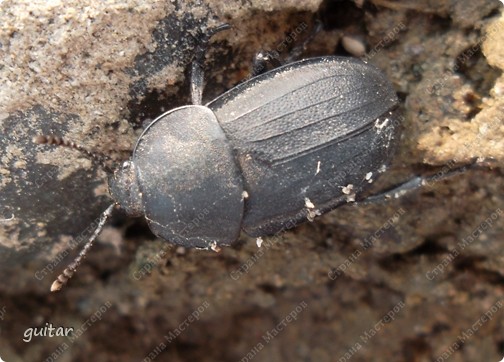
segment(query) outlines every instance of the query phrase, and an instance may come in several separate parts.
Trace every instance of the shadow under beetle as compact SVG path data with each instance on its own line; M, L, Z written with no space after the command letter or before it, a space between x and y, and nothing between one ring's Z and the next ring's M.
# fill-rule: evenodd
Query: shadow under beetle
M131 216L145 216L153 233L161 238L182 246L218 250L219 246L230 244L238 238L241 230L253 237L270 235L285 229L286 224L293 226L356 199L384 171L393 156L400 129L397 98L394 89L384 75L375 67L353 58L329 56L296 61L254 77L231 89L206 105L202 105L203 71L201 65L207 43L212 35L229 27L224 24L209 31L196 51L191 74L191 92L193 105L180 107L164 113L149 124L138 139L132 155L109 179L110 194L115 201L102 215L98 227L79 255L52 284L51 291L59 290L71 277L103 227L116 203ZM79 146L56 137L38 136L35 142L55 144L76 148L89 154ZM418 178L385 194L379 194L379 198L420 186L425 178Z

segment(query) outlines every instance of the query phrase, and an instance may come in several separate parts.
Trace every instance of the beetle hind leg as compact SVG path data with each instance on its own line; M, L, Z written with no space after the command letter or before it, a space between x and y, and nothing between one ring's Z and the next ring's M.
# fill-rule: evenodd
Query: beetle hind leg
M361 200L357 200L356 203L363 204L377 203L392 199L396 199L406 195L415 190L422 187L431 185L434 183L467 171L471 169L486 170L490 169L488 162L476 159L469 163L454 167L445 167L440 171L432 175L422 175L416 176L404 182L386 190L373 195L368 196Z

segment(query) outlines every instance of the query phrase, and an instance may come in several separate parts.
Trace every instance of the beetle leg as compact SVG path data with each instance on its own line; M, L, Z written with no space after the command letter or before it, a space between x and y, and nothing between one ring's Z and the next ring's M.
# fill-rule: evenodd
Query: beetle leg
M290 52L289 55L285 61L286 65L300 58L301 54L305 51L308 45L323 28L323 24L320 20L316 20L315 25L313 29L310 33L308 37L301 42L301 43L294 46Z
M416 176L400 184L396 185L389 189L378 193L378 194L368 196L361 200L358 200L354 203L365 204L381 202L392 199L397 199L421 187L429 185L439 181L465 172L470 169L487 169L489 168L488 164L477 159L476 158L473 162L449 169L450 170L443 170L435 174L426 176Z
M205 54L208 47L209 41L212 36L221 31L226 30L230 28L230 24L223 24L210 29L198 39L198 44L195 50L194 58L192 63L191 74L191 97L193 105L202 105L202 95L204 84L204 66L203 68Z
M311 42L318 32L322 30L322 23L317 19L315 26L308 37L301 43L294 46L291 51L289 55L284 62L280 62L280 54L276 51L262 51L258 52L255 56L252 64L252 68L251 77L254 77L263 73L268 70L268 63L271 65L270 68L276 68L284 64L288 64L298 59L301 55L306 49L308 44Z
M275 51L261 51L256 54L252 63L251 77L254 77L263 73L268 70L268 62L274 68L281 66L282 64L279 59L279 54Z

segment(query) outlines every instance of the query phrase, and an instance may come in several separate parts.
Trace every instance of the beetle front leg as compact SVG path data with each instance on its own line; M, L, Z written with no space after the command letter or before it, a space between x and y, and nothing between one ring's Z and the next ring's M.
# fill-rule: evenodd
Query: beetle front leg
M287 64L299 59L302 53L306 50L308 45L323 28L323 24L320 20L316 20L314 27L306 39L305 39L300 43L295 45L290 52L285 62Z
M284 61L280 61L280 55L278 51L261 51L256 54L253 61L252 66L251 77L254 77L263 73L264 73L270 69L279 67L284 64L288 64L298 59L301 55L306 49L308 45L313 39L322 29L322 23L317 20L315 26L306 39L304 39L302 43L297 44L291 49L290 53ZM270 67L267 67L269 63Z
M195 50L194 58L192 63L191 74L191 94L192 104L197 105L202 105L202 95L204 84L204 66L203 68L205 54L208 47L209 41L213 35L221 31L226 30L230 28L230 24L223 24L210 29L198 39L199 44L197 46Z

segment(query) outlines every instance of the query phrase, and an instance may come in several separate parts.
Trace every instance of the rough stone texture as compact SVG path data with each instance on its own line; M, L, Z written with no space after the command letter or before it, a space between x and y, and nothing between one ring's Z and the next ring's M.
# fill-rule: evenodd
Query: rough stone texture
M327 2L309 1L190 2L174 1L49 1L19 2L6 0L0 3L0 243L0 356L6 361L41 361L52 355L56 361L139 361L150 355L157 361L249 361L499 361L504 355L503 189L504 133L504 21L499 1L355 1ZM404 179L416 172L437 172L476 157L494 158L493 170L475 170L428 186L402 199L378 205L346 206L286 233L265 239L261 248L244 234L236 245L218 253L179 249L153 237L142 220L129 220L117 213L70 284L58 294L47 294L52 280L76 254L67 246L89 235L88 227L108 203L105 173L74 151L35 146L30 139L39 132L59 134L118 160L126 159L144 122L175 106L189 103L187 69L195 43L193 36L206 27L227 21L233 28L216 36L208 54L206 100L250 76L252 55L260 49L276 49L291 31L304 22L308 27L295 42L302 43L312 29L316 12L325 29L314 37L303 57L344 52L338 41L345 33L365 41L368 59L386 72L401 97L405 115L403 139L394 169L376 184L377 189ZM29 344L22 341L25 329L46 324L76 328L78 339L35 337ZM181 325L199 306L200 320ZM297 307L297 320L284 319ZM179 334L177 328L185 329L169 343L164 336ZM101 321L91 317L102 308ZM477 323L488 312L489 320Z

